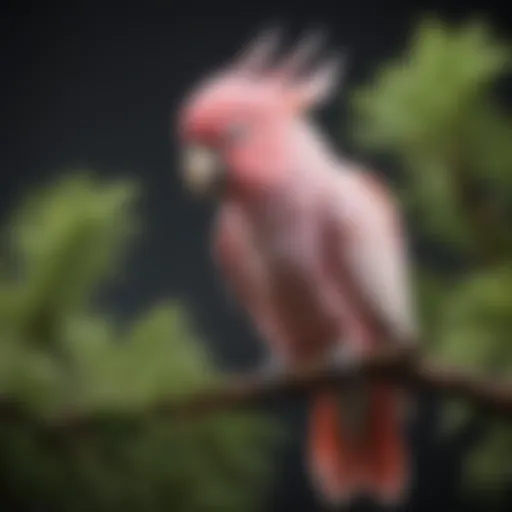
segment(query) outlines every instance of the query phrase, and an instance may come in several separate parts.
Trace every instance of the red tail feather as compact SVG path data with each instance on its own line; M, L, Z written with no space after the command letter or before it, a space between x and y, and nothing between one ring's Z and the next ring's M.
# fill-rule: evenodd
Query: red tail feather
M366 494L382 503L399 503L405 496L408 475L406 447L402 430L403 418L400 393L383 385L377 385L369 390L369 405L362 430L358 432L351 431L344 424L340 407L340 397L334 392L326 393L314 399L311 415L309 455L311 474L313 481L324 499L332 503L340 503L350 501L361 494Z

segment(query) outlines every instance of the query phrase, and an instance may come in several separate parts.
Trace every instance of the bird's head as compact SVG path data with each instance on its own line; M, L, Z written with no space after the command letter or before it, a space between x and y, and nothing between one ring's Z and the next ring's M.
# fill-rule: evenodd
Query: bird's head
M328 58L307 71L306 66L313 55L318 49L320 38L318 34L308 36L288 55L273 64L271 60L278 42L278 30L266 31L247 47L235 61L198 84L184 100L179 111L178 128L182 160L181 172L187 188L198 195L206 195L223 190L251 191L272 186L282 178L287 170L287 155L292 151L293 139L290 135L296 122L308 112L327 101L335 89L339 78L340 58Z

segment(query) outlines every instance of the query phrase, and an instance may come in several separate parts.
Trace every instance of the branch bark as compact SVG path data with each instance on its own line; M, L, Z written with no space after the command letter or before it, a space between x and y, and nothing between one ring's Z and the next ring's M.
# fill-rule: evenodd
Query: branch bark
M317 364L288 371L272 377L265 377L254 375L228 378L216 386L182 398L158 403L144 411L133 412L132 420L143 414L153 414L179 418L196 418L208 414L240 407L248 407L259 403L278 398L309 395L321 388L332 388L343 386L354 374L340 368ZM414 391L425 391L438 393L445 397L467 400L476 407L512 421L512 382L501 382L495 379L425 361L407 352L396 350L387 350L372 354L362 361L356 374L369 379L387 381ZM78 411L73 412L68 410L61 413L46 425L54 431L79 429L90 426L102 415L94 416ZM1 420L12 419L22 414L22 410L18 405L3 401L0 406L0 416ZM124 414L110 413L105 416L118 417Z
M455 398L468 401L477 408L512 420L512 382L501 382L496 379L440 365L413 357L409 353L397 350L387 350L370 355L361 362L357 374L367 379L387 381L410 390L433 392L448 398ZM240 406L245 406L278 397L286 397L311 394L321 388L335 388L344 385L353 375L339 368L322 365L313 365L289 371L271 378L263 378L256 376L230 380L222 386L189 398L178 404L171 406L170 410L175 412L199 414Z

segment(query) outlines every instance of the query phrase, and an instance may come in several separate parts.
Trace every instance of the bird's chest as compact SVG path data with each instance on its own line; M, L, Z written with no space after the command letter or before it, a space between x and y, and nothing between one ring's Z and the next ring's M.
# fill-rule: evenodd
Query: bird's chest
M318 347L318 337L324 337L323 332L331 324L327 312L322 303L321 286L319 276L322 269L322 230L315 212L304 207L297 211L291 205L288 210L279 208L277 212L270 212L264 224L255 226L254 236L263 265L273 306L289 335L297 345L310 345L313 339Z
M298 202L296 207L283 205L276 211L269 210L267 217L262 217L262 223L255 226L254 236L274 303L283 318L295 319L311 317L317 309L318 272L322 264L322 250L321 231L314 212Z
M252 223L253 237L262 261L267 273L271 275L274 286L291 286L293 282L299 282L304 275L309 273L318 260L318 235L312 212L297 200L295 205L293 199L279 204L269 205L261 214L257 221Z

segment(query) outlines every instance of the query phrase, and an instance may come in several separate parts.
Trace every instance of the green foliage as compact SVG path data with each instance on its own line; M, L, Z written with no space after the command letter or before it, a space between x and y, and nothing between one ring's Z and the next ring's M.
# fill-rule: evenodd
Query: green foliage
M465 469L465 479L463 483L467 488L467 492L477 497L481 497L489 502L487 508L490 508L491 504L499 504L502 497L502 491L510 485L510 453L512 453L512 438L509 425L497 422L493 422L490 426L486 437L469 455Z
M131 183L104 184L88 174L66 177L29 198L10 220L5 254L17 264L10 269L5 264L0 282L0 397L21 402L35 417L25 421L3 422L0 428L0 467L3 493L15 497L17 510L175 510L197 512L204 510L234 511L251 509L268 472L269 448L274 438L274 426L252 414L222 414L198 423L148 414L150 407L161 399L172 400L215 382L217 375L183 307L174 299L155 306L122 329L114 320L96 313L93 296L117 268L135 232L136 221L132 206L137 191ZM79 410L95 420L93 428L83 431L63 428L55 436L46 421L65 411Z
M503 72L509 69L511 58L509 45L496 41L489 26L477 19L455 27L429 17L418 26L406 54L381 67L372 83L360 87L351 98L355 116L355 138L362 147L394 156L403 169L402 198L406 209L432 245L440 244L467 263L478 261L465 271L453 274L448 278L438 268L422 267L418 269L416 282L426 338L431 341L428 348L435 358L455 366L472 368L499 377L512 376L512 345L509 340L512 324L512 251L510 223L512 200L512 120L493 95L492 87ZM512 430L508 425L486 419L488 428L464 462L466 489L499 496L510 482L510 456L512 444ZM445 415L441 433L454 435L478 414L465 404L445 403ZM491 253L485 245L490 231L499 243ZM473 194L468 200L467 190L470 186ZM486 216L486 224L476 222Z
M408 155L426 154L430 156L446 156L453 150L454 137L465 130L464 124L472 117L472 109L482 101L482 93L508 66L510 57L508 48L494 41L487 26L477 21L456 28L447 26L438 20L430 18L421 23L417 29L406 56L381 68L374 83L358 91L355 98L363 123L361 135L368 138L368 142L386 149L392 147L395 151Z
M440 337L437 351L447 362L484 370L499 377L509 373L512 377L512 345L509 340L512 327L512 300L509 293L512 288L512 266L503 266L474 273L461 280L452 290L445 290L445 297L443 303L443 310L438 317Z
M419 25L406 54L381 68L372 83L357 90L352 98L356 113L356 136L359 143L368 148L392 153L404 164L407 187L404 201L423 228L431 235L459 251L466 251L477 243L462 209L457 172L462 169L479 182L489 182L500 187L493 199L507 186L510 195L510 167L512 152L509 142L512 128L511 120L500 113L489 91L496 79L509 69L511 60L509 47L495 40L489 27L478 19L458 27L451 27L436 19L428 18Z
M437 321L439 335L434 353L441 359L451 364L483 372L498 378L512 378L512 346L510 342L510 334L512 326L512 300L510 292L512 284L512 268L509 264L469 275L450 290L446 289L443 309ZM510 481L510 446L512 446L512 433L509 425L493 420L484 436L470 455L464 472L468 489L498 490L506 488ZM450 433L455 431L473 418L474 412L464 403L447 404L445 414L444 430Z

